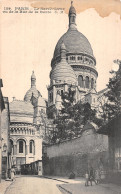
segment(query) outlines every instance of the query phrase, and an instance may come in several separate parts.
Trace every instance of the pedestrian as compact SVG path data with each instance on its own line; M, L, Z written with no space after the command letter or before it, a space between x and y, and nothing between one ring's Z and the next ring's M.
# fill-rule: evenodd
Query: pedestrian
M95 172L95 179L97 184L99 184L100 180L100 172L98 168Z
M93 168L91 166L89 173L89 180L92 187L92 183L94 180L95 184L97 184L95 178L95 176Z
M13 182L14 178L15 170L12 165L11 172L11 179Z
M85 186L89 186L88 183L89 179L89 175L88 171L86 171L85 176Z

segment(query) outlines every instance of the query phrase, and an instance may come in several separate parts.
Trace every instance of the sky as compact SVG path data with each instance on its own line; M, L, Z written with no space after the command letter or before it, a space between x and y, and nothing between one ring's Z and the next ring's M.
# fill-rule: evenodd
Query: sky
M25 13L22 14L18 13L1 13L0 32L0 77L2 78L4 87L2 89L3 95L8 97L11 102L13 96L20 100L23 100L25 94L30 87L30 80L33 69L36 76L36 86L38 90L39 90L43 97L47 99L47 85L49 85L49 75L51 68L51 62L56 44L59 39L68 29L68 16L65 12L61 13L60 12L56 13L53 10L52 13L31 13L33 14ZM111 12L107 17L101 17L99 13L93 8L89 8L77 14L76 21L78 31L79 31L85 35L91 44L96 61L97 62L96 67L98 72L97 87L97 91L104 89L109 80L110 75L109 71L112 69L116 69L119 67L113 64L113 59L121 59L121 22L120 15L115 12ZM12 1L3 1L1 8L2 11L8 4L13 10L17 6L28 6L32 9L29 2L20 1L16 2Z

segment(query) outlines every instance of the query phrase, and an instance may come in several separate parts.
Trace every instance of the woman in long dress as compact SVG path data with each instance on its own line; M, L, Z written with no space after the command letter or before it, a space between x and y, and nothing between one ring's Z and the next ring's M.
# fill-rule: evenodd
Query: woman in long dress
M11 169L11 179L13 182L14 176L15 171L13 167Z

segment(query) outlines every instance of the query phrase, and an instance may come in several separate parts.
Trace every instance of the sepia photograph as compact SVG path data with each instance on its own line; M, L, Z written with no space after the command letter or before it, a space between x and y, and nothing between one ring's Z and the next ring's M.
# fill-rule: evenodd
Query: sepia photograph
M121 194L121 0L72 0L1 0L0 3L0 194L104 194Z

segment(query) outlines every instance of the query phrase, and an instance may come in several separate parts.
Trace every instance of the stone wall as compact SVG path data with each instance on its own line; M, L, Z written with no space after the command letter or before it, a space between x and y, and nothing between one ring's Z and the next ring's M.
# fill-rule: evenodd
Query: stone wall
M77 176L83 176L85 172L89 166L93 166L95 169L100 167L104 169L107 168L108 164L108 137L103 135L97 134L94 129L88 129L90 130L84 132L81 137L76 138L72 140L69 140L59 144L52 145L47 147L47 156L49 157L48 164L47 162L45 166L44 164L44 173L47 174L59 176L69 176L72 170L76 175Z

